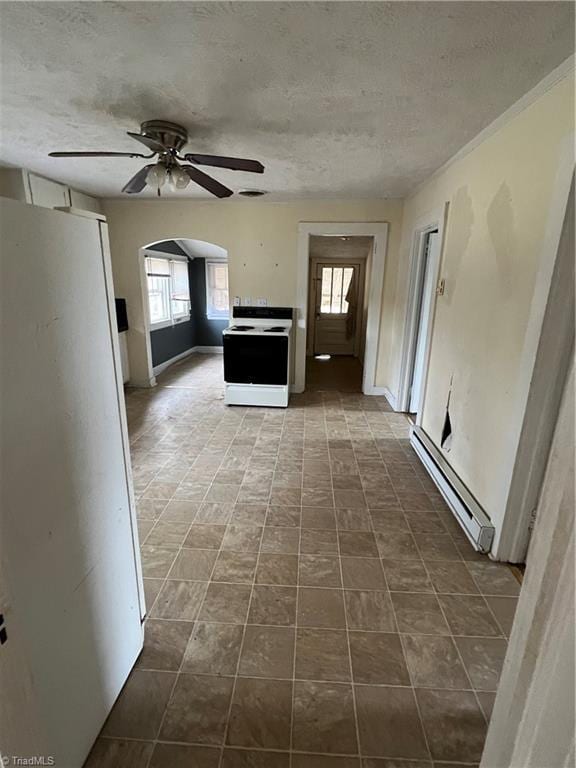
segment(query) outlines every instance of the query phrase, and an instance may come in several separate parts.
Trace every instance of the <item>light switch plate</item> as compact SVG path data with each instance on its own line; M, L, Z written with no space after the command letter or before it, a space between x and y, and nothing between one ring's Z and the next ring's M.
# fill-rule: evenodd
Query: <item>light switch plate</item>
M239 296L234 296L233 301L233 306L240 306L241 304L241 300Z
M267 305L267 299L261 297L256 299L256 306L261 307L266 307Z

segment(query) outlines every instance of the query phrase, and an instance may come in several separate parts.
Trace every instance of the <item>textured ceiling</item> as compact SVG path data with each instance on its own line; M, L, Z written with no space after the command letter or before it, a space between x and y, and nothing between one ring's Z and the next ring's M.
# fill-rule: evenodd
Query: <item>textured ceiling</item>
M572 53L573 44L573 6L567 2L294 2L290 3L258 2L1 2L0 7L2 62L0 86L2 101L0 160L6 164L21 165L99 196L118 196L125 181L138 170L140 161L127 158L71 160L47 158L49 150L140 150L124 132L137 130L142 120L160 118L182 123L191 132L189 151L237 155L261 160L267 168L264 176L218 170L212 174L236 190L259 186L270 191L272 199L403 196ZM182 196L210 197L192 184Z

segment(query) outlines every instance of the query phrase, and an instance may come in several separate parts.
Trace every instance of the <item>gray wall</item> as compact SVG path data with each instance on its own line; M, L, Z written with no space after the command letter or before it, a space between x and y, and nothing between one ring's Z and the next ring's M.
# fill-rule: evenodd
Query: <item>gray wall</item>
M152 331L150 335L153 366L156 366L196 346L222 346L222 331L229 324L227 320L209 320L206 316L206 294L205 259L196 258L188 262L188 267L191 303L191 313L190 320L168 327ZM168 243L157 244L153 249L167 253L176 251L169 249Z

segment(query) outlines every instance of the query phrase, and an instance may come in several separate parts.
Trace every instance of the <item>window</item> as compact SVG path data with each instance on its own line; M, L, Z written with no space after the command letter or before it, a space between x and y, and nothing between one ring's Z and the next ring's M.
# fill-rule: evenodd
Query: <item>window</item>
M353 273L353 267L322 267L321 295L320 312L324 314L328 313L333 314L346 314L348 310L348 303L345 299Z
M223 261L206 261L206 314L208 319L227 319L229 315L228 269L227 263Z
M145 260L151 329L165 327L189 318L190 312L190 298L188 274L188 261L177 259L147 256Z

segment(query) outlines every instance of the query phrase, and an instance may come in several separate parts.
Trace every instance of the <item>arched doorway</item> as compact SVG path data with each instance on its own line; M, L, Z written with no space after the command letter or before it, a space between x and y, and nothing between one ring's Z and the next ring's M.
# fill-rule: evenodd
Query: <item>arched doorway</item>
M222 331L228 323L229 308L227 250L216 244L189 238L165 238L145 245L140 250L140 268L146 330L146 344L150 385L156 384L155 378L166 369L195 352L222 352Z

